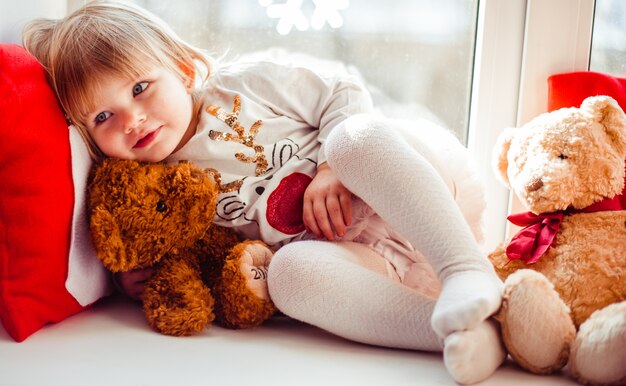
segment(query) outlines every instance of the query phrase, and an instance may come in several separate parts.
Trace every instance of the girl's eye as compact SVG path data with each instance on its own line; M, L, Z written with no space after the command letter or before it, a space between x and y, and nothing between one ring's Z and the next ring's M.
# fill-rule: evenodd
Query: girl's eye
M133 96L136 96L140 94L147 89L148 85L148 82L141 82L134 85L132 92L133 92Z
M96 124L100 124L107 120L111 115L111 113L109 112L100 112L95 118L95 122Z

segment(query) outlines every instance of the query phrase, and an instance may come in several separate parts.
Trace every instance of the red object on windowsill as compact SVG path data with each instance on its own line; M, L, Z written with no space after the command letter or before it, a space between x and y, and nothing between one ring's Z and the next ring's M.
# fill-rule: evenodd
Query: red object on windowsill
M626 78L623 78L602 73L588 71L586 72L573 72L557 74L553 75L548 78L548 111L556 110L564 107L579 107L584 99L589 96L604 95L610 96L616 100L622 109L626 111Z

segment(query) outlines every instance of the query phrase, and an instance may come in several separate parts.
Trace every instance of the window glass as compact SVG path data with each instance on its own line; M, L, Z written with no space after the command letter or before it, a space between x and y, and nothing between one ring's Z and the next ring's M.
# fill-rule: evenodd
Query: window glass
M223 54L228 61L253 51L279 47L294 52L308 53L320 58L339 60L357 69L375 92L375 98L390 114L401 117L425 116L432 117L456 132L462 140L466 141L478 0L398 0L390 1L368 0L223 0L133 0L161 17L186 40L219 56Z
M626 2L622 0L596 0L595 5L595 9L590 66L590 70L595 71L609 73L618 76L626 76Z

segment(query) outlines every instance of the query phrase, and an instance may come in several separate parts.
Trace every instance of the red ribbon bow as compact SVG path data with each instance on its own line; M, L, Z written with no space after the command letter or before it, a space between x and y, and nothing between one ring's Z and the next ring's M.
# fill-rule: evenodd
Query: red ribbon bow
M622 210L626 209L626 195L624 193L602 200L582 209L569 209L565 211L554 212L542 214L536 214L529 212L514 214L507 217L510 222L516 225L523 227L511 240L506 249L506 254L509 259L522 259L525 263L530 264L535 263L549 248L552 244L563 220L564 215L579 213L588 213L602 211L609 211Z
M538 215L531 212L520 213L511 215L507 217L510 222L524 228L517 233L511 240L506 249L506 254L509 259L522 259L525 263L530 264L536 262L547 250L551 246L558 231L564 215L562 211Z

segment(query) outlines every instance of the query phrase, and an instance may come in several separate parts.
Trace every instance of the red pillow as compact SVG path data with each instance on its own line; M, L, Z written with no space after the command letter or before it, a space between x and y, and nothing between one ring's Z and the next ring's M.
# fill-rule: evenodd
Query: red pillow
M99 298L109 293L111 288L107 274L101 266L97 265L84 220L84 202L82 198L86 176L91 162L81 141L69 130L40 64L20 46L0 43L0 148L0 321L10 336L17 341L22 341L48 323L60 321L80 311Z
M552 111L564 107L579 107L584 99L589 96L604 95L610 96L616 100L622 109L626 111L626 79L606 74L595 72L572 72L553 75L548 78L548 111Z

